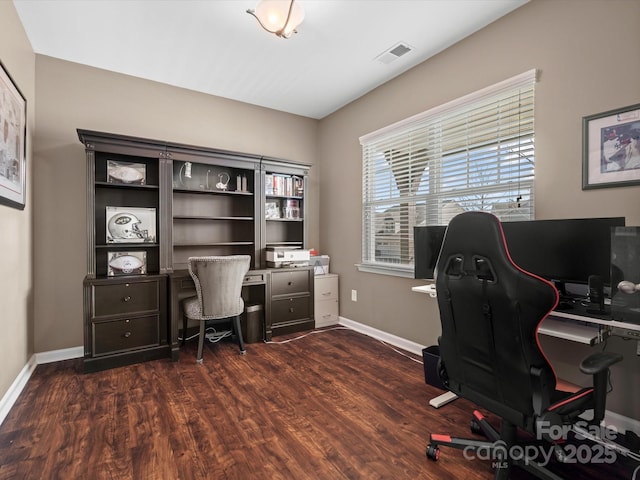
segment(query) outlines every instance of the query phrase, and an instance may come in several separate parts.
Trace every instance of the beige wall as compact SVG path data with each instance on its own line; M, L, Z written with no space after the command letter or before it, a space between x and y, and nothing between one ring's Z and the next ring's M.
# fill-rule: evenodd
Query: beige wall
M78 140L76 129L81 128L218 148L315 163L317 121L123 75L38 55L36 59L36 86L38 131L34 149L36 168L34 176L34 231L35 351L39 352L83 345L82 310L82 282L86 273L85 168L84 146ZM312 244L318 244L318 198L315 168L311 168L311 211L310 237Z
M0 252L2 252L0 263L0 316L3 332L0 336L0 350L2 357L0 369L0 398L7 391L29 359L33 351L33 332L32 305L33 287L31 246L32 242L32 228L31 213L33 209L32 192L32 143L35 121L35 57L12 2L0 2L0 60L27 100L27 168L26 207L23 211L0 205Z
M361 151L358 139L362 135L533 68L540 69L540 80L536 87L536 218L626 216L627 224L640 226L640 187L631 187L581 191L581 120L584 116L640 102L640 63L638 59L640 0L533 0L524 6L435 57L380 87L321 121L319 143L320 181L321 188L320 237L323 253L331 255L331 271L340 274L341 316L426 345L435 344L440 331L436 302L425 295L409 291L419 281L359 272L354 265L361 261ZM622 351L626 356L623 366L616 369L616 389L612 403L614 411L638 419L640 415L640 380L640 360L635 354L635 343L612 339L610 348ZM590 349L548 341L565 375L571 377L572 363L563 350L584 353ZM358 290L358 303L350 301L351 289ZM629 388L637 395L628 396Z

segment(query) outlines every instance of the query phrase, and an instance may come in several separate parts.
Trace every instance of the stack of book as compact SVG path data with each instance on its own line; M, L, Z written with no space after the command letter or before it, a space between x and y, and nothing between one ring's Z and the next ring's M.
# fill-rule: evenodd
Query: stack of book
M296 176L276 174L265 174L265 191L266 195L277 196L303 196L303 179Z

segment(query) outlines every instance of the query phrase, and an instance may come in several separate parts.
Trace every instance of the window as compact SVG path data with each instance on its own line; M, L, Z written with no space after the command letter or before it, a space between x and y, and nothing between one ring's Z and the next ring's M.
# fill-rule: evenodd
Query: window
M534 144L534 90L536 70L525 73L359 138L363 149L363 238L361 270L413 277L413 227L421 225L446 225L452 217L464 211L479 210L493 213L502 220L533 220Z

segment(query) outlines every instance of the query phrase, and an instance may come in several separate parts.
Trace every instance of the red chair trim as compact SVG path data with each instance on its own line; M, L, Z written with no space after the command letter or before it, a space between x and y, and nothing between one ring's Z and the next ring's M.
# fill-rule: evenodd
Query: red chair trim
M541 318L536 327L536 332L535 336L537 345L539 350L549 365L554 376L556 385L558 382L558 377L552 364L542 348L539 338L539 328L543 321L548 317L558 304L559 300L559 295L553 283L546 279L523 269L512 260L510 254L502 226L503 225L499 224L502 239L509 262L519 271L529 276L537 279L551 286L555 292L555 302L552 308Z
M595 388L588 388L577 394L571 396L550 406L548 409L550 411L556 409L574 401L586 396L592 394Z
M450 435L436 434L431 434L431 440L440 443L451 443L452 440Z

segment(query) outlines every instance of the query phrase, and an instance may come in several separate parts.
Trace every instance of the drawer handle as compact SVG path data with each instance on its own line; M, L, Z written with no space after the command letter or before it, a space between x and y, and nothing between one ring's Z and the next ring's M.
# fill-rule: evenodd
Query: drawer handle
M125 338L129 338L131 336L131 332L129 331L128 331L124 333L123 336Z
M125 302L129 302L131 300L131 296L125 296L124 298L123 296L123 301Z
M328 296L332 294L331 293L330 290L329 292L325 292L321 294L324 296Z
M294 312L294 308L292 306L289 310L290 313L293 313Z
M292 286L293 285L293 281L289 281L288 284L288 286Z

